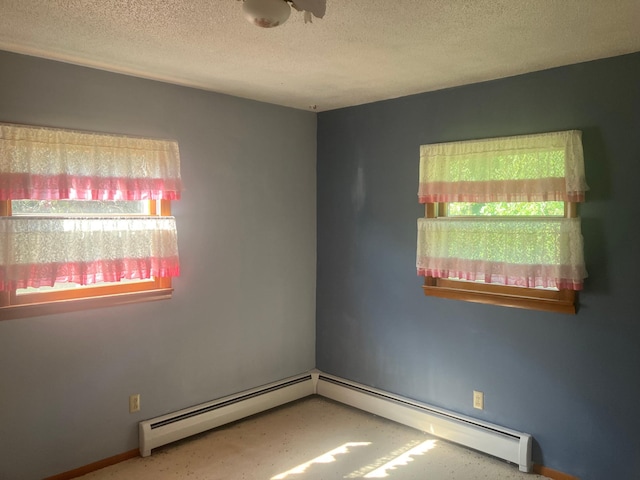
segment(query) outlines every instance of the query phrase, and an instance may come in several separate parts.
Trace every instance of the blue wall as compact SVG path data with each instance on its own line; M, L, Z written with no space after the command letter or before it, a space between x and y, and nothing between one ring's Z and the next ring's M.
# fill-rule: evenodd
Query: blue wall
M177 222L182 276L173 280L174 296L169 300L0 322L0 480L33 480L64 472L138 447L138 422L307 371L315 365L316 114L37 58L0 52L0 121L175 139L179 142L184 189L182 199L171 204ZM141 393L141 412L128 413L128 396Z
M318 115L318 202L317 367L323 371L532 434L535 438L534 462L586 479L638 479L640 452L640 323L637 276L640 272L640 203L638 199L640 168L640 53L488 82L323 113ZM561 130L582 129L587 177L591 189L581 210L588 276L577 316L514 309L425 297L415 270L416 219L424 213L416 198L420 144ZM485 391L485 411L472 409L473 389Z

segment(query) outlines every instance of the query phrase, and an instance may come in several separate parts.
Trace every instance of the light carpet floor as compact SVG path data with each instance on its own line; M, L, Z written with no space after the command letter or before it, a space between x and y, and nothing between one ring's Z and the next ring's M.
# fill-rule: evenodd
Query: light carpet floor
M450 443L408 427L317 396L313 396L155 450L150 457L132 459L81 477L86 480L170 480L177 479L200 480L321 480L386 478L392 480L410 480L543 479L547 477L519 472L517 466Z

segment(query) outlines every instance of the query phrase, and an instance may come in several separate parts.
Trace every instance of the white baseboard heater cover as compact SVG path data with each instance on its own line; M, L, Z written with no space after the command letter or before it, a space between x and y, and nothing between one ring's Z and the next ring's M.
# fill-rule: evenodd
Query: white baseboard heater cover
M321 373L317 385L317 394L431 434L437 437L462 445L517 464L520 471L531 472L532 468L531 452L532 438L529 434L519 432L424 404L409 399Z
M530 472L532 468L531 451L532 439L530 435L461 415L340 378L314 371L189 408L139 423L139 449L142 457L150 456L152 449L267 410L313 394L317 394L428 433L444 439L517 464L522 472Z
M243 392L145 421L139 422L139 450L142 457L150 456L152 449L171 443L208 430L273 408L310 395L314 394L317 375L304 374Z

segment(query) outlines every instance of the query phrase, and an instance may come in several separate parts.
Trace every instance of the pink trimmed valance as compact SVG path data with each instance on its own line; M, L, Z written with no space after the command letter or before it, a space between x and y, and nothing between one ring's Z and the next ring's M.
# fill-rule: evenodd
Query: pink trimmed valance
M419 190L418 194L420 203L454 202L513 202L562 201L577 202L584 201L584 195L588 188L585 178L583 154L580 130L559 132L425 145L421 146Z
M32 199L37 200L68 199L103 200L142 200L179 199L182 186L180 174L180 160L177 142L38 127L6 124L0 124L0 200Z

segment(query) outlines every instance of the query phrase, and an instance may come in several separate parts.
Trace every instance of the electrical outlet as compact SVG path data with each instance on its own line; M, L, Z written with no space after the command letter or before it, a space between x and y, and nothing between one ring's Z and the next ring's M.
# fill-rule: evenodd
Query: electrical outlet
M130 413L134 413L140 411L140 394L134 394L129 397L129 411Z
M473 391L473 408L481 410L485 409L484 408L484 396L483 392L477 391Z

